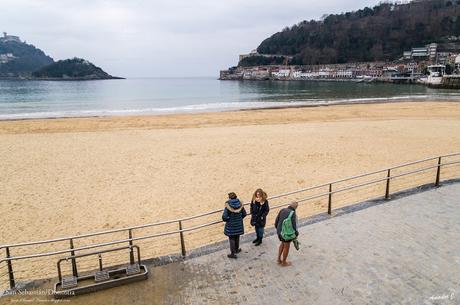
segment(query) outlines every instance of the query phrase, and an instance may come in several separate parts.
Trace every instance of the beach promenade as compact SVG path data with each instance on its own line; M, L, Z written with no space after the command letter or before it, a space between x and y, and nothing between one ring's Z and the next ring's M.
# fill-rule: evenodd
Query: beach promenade
M222 249L210 254L160 266L150 266L150 278L146 281L69 299L70 304L296 304L414 304L460 304L460 244L458 240L460 233L460 183L453 183L392 200L361 204L335 211L332 218L321 216L305 220L300 230L301 251L297 251L292 247L290 256L293 266L282 268L276 264L275 259L279 241L273 234L265 239L261 247L254 247L249 241L242 244L243 251L237 260L230 260L226 257L227 251L226 244L222 244ZM0 300L1 303L17 302L19 297ZM246 236L245 240L251 240L252 236Z

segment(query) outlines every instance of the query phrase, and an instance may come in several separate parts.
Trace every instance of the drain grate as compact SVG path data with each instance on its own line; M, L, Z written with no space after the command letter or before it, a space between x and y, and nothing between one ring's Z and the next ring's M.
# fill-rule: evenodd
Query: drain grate
M95 274L95 282L100 282L109 280L110 278L109 272L107 270L103 270L101 271L97 271Z
M140 268L139 264L131 264L127 266L126 270L126 274L128 275L132 275L140 273Z
M65 289L77 287L77 277L73 276L68 276L70 277L63 277L62 280L62 288Z

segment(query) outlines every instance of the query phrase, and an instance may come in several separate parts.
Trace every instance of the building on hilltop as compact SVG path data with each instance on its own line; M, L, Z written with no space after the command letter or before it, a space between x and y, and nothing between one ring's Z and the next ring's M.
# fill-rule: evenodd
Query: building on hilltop
M18 36L8 35L7 32L3 32L3 37L0 37L0 41L5 42L12 42L10 41L17 42L21 42L19 37Z
M239 60L240 62L245 58L253 56L257 56L260 54L256 51L258 50L253 49L255 50L253 50L248 54L243 54L239 55Z

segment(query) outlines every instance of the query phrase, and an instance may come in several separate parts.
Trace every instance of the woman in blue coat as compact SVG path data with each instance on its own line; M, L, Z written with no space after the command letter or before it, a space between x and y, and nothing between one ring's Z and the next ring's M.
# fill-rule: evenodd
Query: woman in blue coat
M240 235L244 235L244 228L243 219L247 214L242 204L235 193L233 192L228 194L229 200L225 204L225 208L223 212L222 219L225 223L224 234L229 237L230 248L231 252L227 257L236 259L237 258L236 254L242 251L239 246Z

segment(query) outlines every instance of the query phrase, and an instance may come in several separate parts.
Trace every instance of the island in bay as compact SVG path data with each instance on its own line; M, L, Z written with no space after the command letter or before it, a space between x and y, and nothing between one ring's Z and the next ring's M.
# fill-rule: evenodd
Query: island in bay
M109 74L87 60L80 58L75 58L56 61L41 50L32 45L20 40L19 36L9 35L3 31L3 37L0 37L0 79L15 79L38 80L91 80L118 79L122 77L116 77Z

